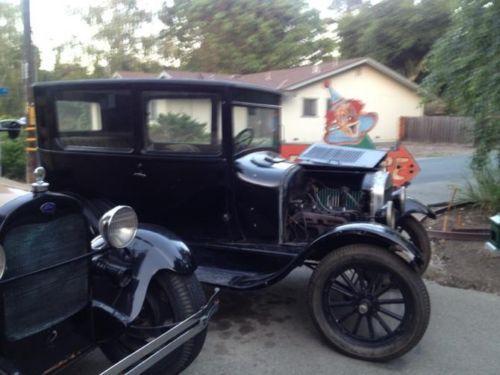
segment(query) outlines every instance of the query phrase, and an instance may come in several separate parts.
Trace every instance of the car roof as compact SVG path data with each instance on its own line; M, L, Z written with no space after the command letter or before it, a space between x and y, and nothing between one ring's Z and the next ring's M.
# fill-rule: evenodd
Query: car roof
M93 88L97 89L102 88L123 88L146 87L149 89L166 89L173 86L177 86L207 88L228 88L257 91L277 95L283 94L279 91L252 84L227 80L212 80L190 79L160 79L100 79L82 80L37 82L32 87L39 88Z

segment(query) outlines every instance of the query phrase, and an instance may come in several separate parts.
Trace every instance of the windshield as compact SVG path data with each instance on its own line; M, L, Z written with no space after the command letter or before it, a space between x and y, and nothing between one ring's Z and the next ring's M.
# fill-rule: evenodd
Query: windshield
M253 106L235 105L232 112L233 120L233 134L234 152L237 153L251 149L258 148L279 148L279 109L275 108L266 108Z

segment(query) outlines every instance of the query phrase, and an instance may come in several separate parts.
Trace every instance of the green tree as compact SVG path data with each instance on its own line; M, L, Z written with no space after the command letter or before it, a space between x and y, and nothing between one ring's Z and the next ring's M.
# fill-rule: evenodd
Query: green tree
M173 40L178 47L177 56L183 68L192 70L234 73L249 73L267 70L294 67L306 62L317 62L329 57L334 47L333 40L322 35L325 31L325 23L320 19L318 11L309 9L303 0L176 0L172 6L164 4L159 16L167 27L163 35L163 41L171 42Z
M90 7L80 12L85 22L95 30L92 44L84 46L85 52L93 62L94 75L101 76L108 76L118 70L130 70L158 72L162 67L157 61L158 52L156 48L158 44L155 35L145 33L144 29L152 20L152 13L140 8L135 0L103 0L100 5Z
M23 85L21 77L22 45L22 37L20 21L21 17L19 6L3 2L0 2L0 87L6 87L9 91L8 95L4 96L0 96L0 117L18 117L22 115L23 111Z
M500 152L500 2L487 0L462 0L453 15L452 23L449 30L437 41L432 50L427 61L427 68L430 72L424 81L424 86L434 94L444 99L448 104L450 110L458 114L474 117L475 121L476 151L473 161L473 169L482 170L489 162L490 152L495 149ZM499 166L496 173L500 173L500 155Z
M451 12L449 0L424 0L417 2L410 0L385 0L373 5L366 3L360 5L356 13L345 13L338 23L338 33L340 40L340 52L343 58L369 56L399 72L409 78L418 80L422 70L422 62L434 43L446 30L449 25Z
M72 62L63 62L61 57L64 51L69 48L74 48L74 43L69 43L59 46L55 50L56 58L53 70L49 71L45 70L39 70L37 78L38 81L72 80L89 78L90 76L86 68L79 59L79 57L75 57Z

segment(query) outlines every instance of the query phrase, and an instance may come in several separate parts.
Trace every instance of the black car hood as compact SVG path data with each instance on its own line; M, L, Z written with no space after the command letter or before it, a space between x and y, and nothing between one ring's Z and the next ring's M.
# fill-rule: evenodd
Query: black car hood
M287 174L288 171L296 165L280 156L278 153L269 151L261 151L245 155L237 159L235 162L237 174L239 178L247 182L261 186L270 187L277 187L281 184L283 176Z
M297 159L300 165L305 167L312 166L333 166L338 167L371 169L377 167L387 154L385 151L373 150L350 147L329 145L327 144L313 144L304 151Z

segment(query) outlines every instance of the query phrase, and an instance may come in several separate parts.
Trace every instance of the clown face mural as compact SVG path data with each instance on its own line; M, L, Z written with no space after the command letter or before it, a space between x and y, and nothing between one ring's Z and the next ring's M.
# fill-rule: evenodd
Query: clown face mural
M367 113L362 111L364 105L361 101L352 99L344 99L331 87L329 81L325 81L325 87L329 88L331 99L330 97L328 112L327 110L324 138L325 143L340 145L356 145L362 143L369 131L376 125L378 117L376 113L372 112Z

